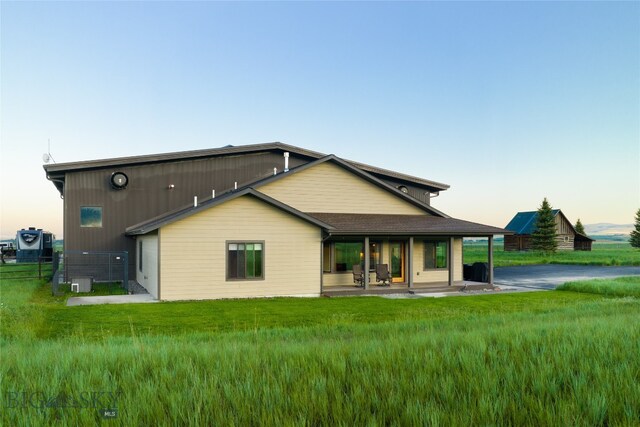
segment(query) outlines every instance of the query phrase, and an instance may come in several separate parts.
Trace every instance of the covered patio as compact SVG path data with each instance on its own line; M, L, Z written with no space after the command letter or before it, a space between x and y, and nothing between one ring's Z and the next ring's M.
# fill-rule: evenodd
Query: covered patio
M366 294L439 292L473 288L491 287L493 280L493 235L504 234L505 230L497 228L455 219L424 215L349 214L339 213L311 213L310 215L334 227L327 231L323 241L322 254L321 292L325 295L359 295ZM462 251L463 237L482 237L488 239L487 272L487 282L464 281ZM381 265L391 273L390 283L384 287L376 275L376 267ZM354 266L363 271L362 277L354 273Z
M366 289L362 287L348 286L336 286L326 287L322 293L323 296L355 296L376 295L399 294L421 294L459 292L475 290L494 289L493 284L480 282L466 281L457 281L450 285L446 282L422 283L415 284L411 288L404 284L393 284L389 286L381 286L373 284Z

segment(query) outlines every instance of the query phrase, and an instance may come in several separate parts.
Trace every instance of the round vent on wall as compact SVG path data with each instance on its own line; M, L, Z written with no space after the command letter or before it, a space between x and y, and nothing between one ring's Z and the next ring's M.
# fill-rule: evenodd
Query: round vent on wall
M114 172L111 176L110 182L111 182L112 187L118 190L125 189L128 184L128 178L126 174L122 172Z
M402 192L406 194L408 193L408 188L404 186L399 186L398 189Z

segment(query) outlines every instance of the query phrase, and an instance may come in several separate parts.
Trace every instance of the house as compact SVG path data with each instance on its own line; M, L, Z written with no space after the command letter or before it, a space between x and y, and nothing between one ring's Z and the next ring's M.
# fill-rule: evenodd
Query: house
M513 233L504 237L504 251L524 251L532 249L531 235L536 230L537 211L529 211L527 212L518 212L508 224L505 228ZM577 232L571 223L563 213L558 209L552 211L555 220L557 248L560 250L572 250L591 251L591 245L594 240L585 235Z
M129 252L128 274L160 300L232 298L293 295L306 296L317 295L330 290L353 289L353 266L360 264L366 273L362 279L364 290L375 286L376 266L386 264L391 273L393 287L409 289L422 286L451 285L462 281L462 237L487 237L491 242L494 235L508 233L503 229L452 218L430 205L432 196L448 189L448 185L276 142L256 145L50 165L44 166L47 175L64 198L65 251ZM488 254L490 284L492 280L492 249Z

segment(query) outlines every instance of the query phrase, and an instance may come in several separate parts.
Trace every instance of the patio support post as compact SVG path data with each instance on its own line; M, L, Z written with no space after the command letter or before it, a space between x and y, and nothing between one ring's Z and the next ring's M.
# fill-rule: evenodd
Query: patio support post
M454 277L453 272L455 263L454 258L454 250L453 252L454 238L452 237L449 238L448 251L448 267L449 265L448 274L448 284L449 286L453 286Z
M323 285L324 265L324 242L322 238L321 237L320 246L320 294L324 293L323 292Z
M369 274L370 264L369 241L369 237L365 237L364 242L364 263L363 280L364 290L368 289L369 285Z
M413 288L414 286L413 273L413 261L414 243L414 239L412 235L409 239L408 258L408 284L409 288Z
M493 283L493 236L489 236L488 239L488 283L492 285Z

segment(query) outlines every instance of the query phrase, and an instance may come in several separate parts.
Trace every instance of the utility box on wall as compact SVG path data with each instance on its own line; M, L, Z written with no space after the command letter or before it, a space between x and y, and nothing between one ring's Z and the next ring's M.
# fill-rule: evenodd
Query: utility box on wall
M83 277L81 278L76 278L72 279L71 288L72 292L78 292L82 293L91 292L93 282L93 278L89 277Z

